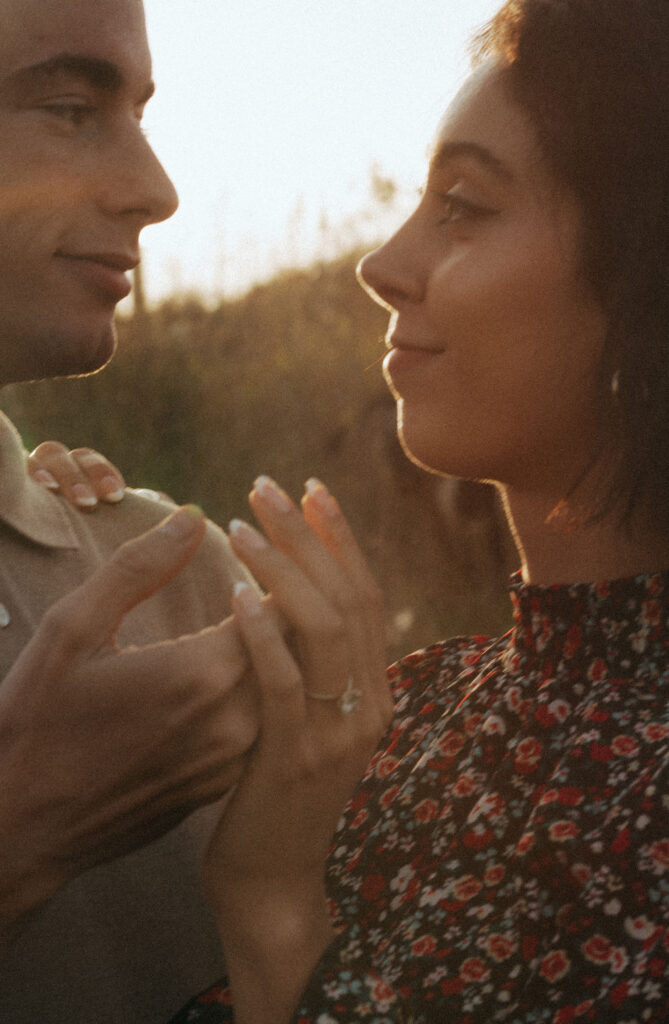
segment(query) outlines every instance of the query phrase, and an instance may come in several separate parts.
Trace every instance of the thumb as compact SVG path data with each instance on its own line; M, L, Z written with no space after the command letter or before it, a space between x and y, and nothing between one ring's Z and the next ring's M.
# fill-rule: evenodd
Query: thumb
M60 600L47 614L47 618L55 619L60 638L61 652L67 654L63 647L71 646L70 654L96 650L112 642L124 617L131 609L157 592L179 573L191 561L205 534L205 518L198 506L186 505L172 513L159 524L143 534L126 542L78 588Z

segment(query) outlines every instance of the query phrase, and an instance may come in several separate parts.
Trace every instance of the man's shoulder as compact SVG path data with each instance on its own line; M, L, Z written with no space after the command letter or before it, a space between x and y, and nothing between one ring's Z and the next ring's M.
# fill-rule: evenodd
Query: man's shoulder
M206 533L201 545L191 561L172 582L162 589L161 597L176 609L181 606L183 613L198 606L213 623L229 613L231 592L236 581L248 579L247 571L232 554L227 537L220 527L208 520ZM84 556L104 561L122 544L152 528L168 516L178 506L165 495L142 488L136 490L128 489L123 501L115 505L101 503L92 513L82 513L68 505L67 514L79 541Z

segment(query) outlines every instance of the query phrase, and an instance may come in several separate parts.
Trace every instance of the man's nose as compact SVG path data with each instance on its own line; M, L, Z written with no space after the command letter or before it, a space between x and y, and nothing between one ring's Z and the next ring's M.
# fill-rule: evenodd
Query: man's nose
M122 140L117 139L113 154L108 155L99 197L101 207L108 213L115 215L135 215L141 227L168 219L178 208L178 195L172 183L138 124L131 127Z

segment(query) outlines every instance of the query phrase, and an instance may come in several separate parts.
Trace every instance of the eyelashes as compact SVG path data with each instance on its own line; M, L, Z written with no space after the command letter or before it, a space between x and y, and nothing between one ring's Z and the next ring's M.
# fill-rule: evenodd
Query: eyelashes
M495 215L498 211L474 202L459 195L448 192L446 193L433 193L438 202L442 212L438 220L438 224L449 224L467 220L476 220Z

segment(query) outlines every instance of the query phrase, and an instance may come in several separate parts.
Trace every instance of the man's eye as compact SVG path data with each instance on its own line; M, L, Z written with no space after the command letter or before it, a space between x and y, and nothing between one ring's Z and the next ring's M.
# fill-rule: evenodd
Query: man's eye
M70 123L76 127L83 125L95 112L95 107L88 104L78 103L51 103L42 105L41 109L57 118Z

